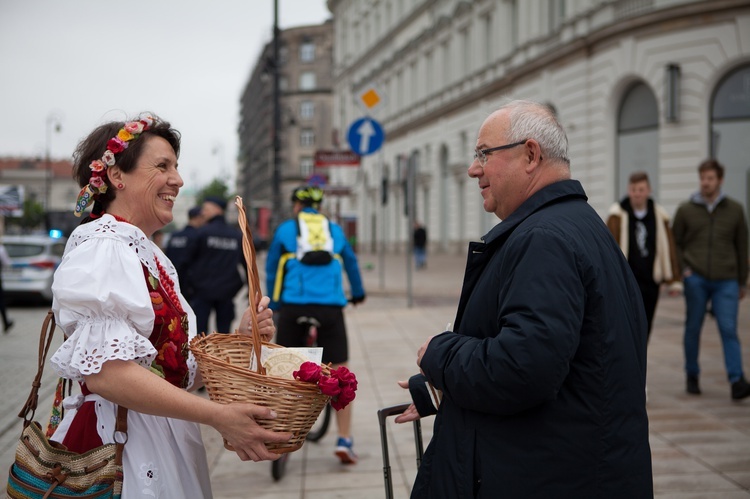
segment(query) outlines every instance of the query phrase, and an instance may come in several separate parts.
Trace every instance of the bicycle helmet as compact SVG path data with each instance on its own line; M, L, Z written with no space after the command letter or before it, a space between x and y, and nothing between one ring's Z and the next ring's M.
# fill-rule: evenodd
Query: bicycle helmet
M294 190L291 198L293 202L297 201L306 206L317 206L323 201L324 193L322 189L316 186L306 186L304 187L299 187Z

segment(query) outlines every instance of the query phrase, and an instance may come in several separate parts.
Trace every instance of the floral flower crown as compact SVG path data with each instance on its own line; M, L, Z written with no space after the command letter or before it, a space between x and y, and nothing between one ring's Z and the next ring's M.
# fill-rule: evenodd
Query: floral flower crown
M92 172L89 183L83 187L77 198L74 214L79 218L87 207L97 199L100 194L106 193L108 186L105 179L107 169L116 164L115 155L127 149L130 141L138 139L141 133L150 129L155 119L148 114L136 121L127 122L107 144L107 148L101 159L94 160L89 166Z

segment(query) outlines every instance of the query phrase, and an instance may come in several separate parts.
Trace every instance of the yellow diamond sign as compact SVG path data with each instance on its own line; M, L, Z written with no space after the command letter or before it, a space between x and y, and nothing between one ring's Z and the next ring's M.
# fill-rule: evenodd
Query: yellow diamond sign
M364 93L360 97L361 100L369 110L376 106L381 102L381 98L379 94L375 90L371 88Z

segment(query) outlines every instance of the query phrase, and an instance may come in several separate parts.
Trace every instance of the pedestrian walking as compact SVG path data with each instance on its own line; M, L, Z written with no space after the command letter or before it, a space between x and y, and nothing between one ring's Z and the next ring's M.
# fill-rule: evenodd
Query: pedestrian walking
M687 202L680 205L675 215L672 229L674 234L683 282L686 307L686 316L684 334L684 349L687 392L694 395L701 394L699 381L700 369L698 361L701 330L709 302L717 323L723 346L726 372L731 388L730 395L732 400L739 400L750 396L750 385L744 377L740 343L737 333L739 302L745 295L748 275L748 228L742 205L724 194L721 189L724 176L724 168L718 161L711 159L701 163L698 168L700 187Z
M427 232L425 227L420 222L415 222L413 234L413 248L416 268L421 269L426 267L427 243Z
M548 106L526 101L513 101L491 114L481 126L468 176L477 180L485 210L503 220L478 242L470 243L463 287L453 330L429 338L417 351L417 363L423 373L409 382L416 403L395 420L404 423L429 412L432 398L424 380L442 393L431 442L427 448L412 491L412 498L499 497L586 497L629 498L653 496L651 457L645 401L647 324L638 288L627 262L599 215L593 210L579 181L571 180L565 132Z
M317 187L311 186L294 189L292 196L294 217L285 221L277 228L268 251L266 265L267 287L272 293L271 307L279 311L277 343L290 347L307 346L308 325L297 321L302 317L313 317L320 323L317 329L317 345L323 348L323 363L331 363L334 369L348 364L348 342L343 310L348 301L344 291L342 272L346 271L351 289L351 301L355 304L365 301L365 292L356 256L341 227L319 212L320 204L323 200L323 191ZM358 458L353 449L351 422L353 403L336 412L338 435L335 452L343 464L355 464Z
M648 175L644 172L635 172L629 177L628 194L621 201L612 205L609 211L607 225L627 260L639 286L646 314L649 338L652 329L653 321L659 297L661 284L668 284L670 294L677 295L682 289L674 241L670 226L670 215L651 198L651 190Z

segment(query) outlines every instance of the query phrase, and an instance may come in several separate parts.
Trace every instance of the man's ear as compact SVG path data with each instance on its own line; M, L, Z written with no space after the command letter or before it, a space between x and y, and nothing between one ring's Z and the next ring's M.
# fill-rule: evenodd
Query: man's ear
M541 149L537 141L533 139L529 139L525 145L525 151L527 163L527 172L530 173L541 163L542 159Z

